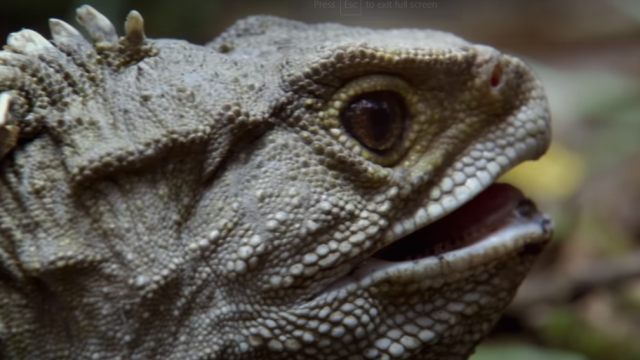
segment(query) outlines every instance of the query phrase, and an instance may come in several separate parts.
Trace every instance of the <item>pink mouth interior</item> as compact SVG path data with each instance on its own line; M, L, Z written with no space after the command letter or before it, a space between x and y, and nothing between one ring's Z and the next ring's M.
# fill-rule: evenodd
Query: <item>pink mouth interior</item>
M464 205L440 219L386 246L373 255L374 258L390 261L401 261L412 260L441 254L468 246L479 241L488 234L503 226L517 215L530 216L537 212L534 204L523 196L522 192L513 186L506 184L493 184Z

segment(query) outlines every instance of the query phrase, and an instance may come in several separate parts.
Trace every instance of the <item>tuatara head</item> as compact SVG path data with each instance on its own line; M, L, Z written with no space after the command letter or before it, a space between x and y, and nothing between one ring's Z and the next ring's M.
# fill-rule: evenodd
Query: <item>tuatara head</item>
M0 62L0 356L22 358L306 359L464 359L490 330L550 236L551 224L519 190L493 181L518 163L541 156L548 146L550 135L548 106L541 86L523 62L486 46L471 44L453 35L431 30L375 30L330 24L311 25L262 15L241 20L208 45L145 38L142 16L133 11L126 20L124 36L118 36L113 25L91 7L82 6L77 15L93 42L61 20L51 20L52 42L28 29L9 35Z

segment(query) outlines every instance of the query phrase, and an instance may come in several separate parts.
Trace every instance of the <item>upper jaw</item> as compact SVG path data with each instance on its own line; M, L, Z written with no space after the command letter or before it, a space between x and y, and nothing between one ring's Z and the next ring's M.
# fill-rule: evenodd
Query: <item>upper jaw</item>
M472 245L441 254L422 258L396 262L372 257L366 259L356 267L352 276L362 283L388 276L402 276L414 274L419 274L424 277L448 277L451 269L459 271L476 268L509 256L535 256L540 252L549 240L552 230L551 222L547 216L537 212L534 217L527 219L517 219L487 235Z

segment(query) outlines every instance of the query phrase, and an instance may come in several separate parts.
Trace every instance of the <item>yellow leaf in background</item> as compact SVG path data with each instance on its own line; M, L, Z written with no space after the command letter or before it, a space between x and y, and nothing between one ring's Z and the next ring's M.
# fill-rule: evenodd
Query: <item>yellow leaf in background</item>
M505 174L500 180L514 185L521 189L528 195L540 200L555 201L560 201L569 197L575 193L585 177L585 159L580 154L569 149L558 142L552 144L545 156L536 161L525 162Z

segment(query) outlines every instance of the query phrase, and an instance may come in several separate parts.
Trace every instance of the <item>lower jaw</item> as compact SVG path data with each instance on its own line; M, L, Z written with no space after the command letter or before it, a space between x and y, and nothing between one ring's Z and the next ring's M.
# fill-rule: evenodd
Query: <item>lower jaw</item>
M371 257L362 262L348 275L343 277L313 302L317 305L340 308L343 303L360 299L378 310L379 323L392 328L414 323L416 329L426 329L432 333L433 338L426 340L421 339L425 358L459 358L447 356L446 352L453 337L459 345L467 345L471 348L486 335L512 298L549 236L548 228L541 225L546 219L540 214L532 221L517 219L495 230L473 244L435 256L429 256L413 260L391 261ZM461 331L471 335L459 339ZM439 351L438 356L433 356L433 351Z
M377 282L392 278L407 281L430 278L446 280L451 277L453 272L460 273L468 271L472 272L488 264L499 262L516 262L524 264L534 259L544 248L550 237L550 231L547 218L541 215L533 222L515 220L498 229L472 244L433 256L427 256L408 260L392 261L383 259L373 256L366 259L356 266L349 277L365 286L369 286L371 281Z
M420 276L446 276L450 268L461 270L470 269L505 258L535 257L544 247L550 238L552 229L551 222L547 216L537 211L535 205L516 188L505 184L494 184L458 209L438 220L386 246L356 266L351 276L361 280L371 276L381 278L392 273L420 274Z
M412 358L466 358L479 340L485 336L513 297L536 257L550 238L551 232L550 221L516 190L497 185L486 190L454 213L435 222L433 227L427 226L383 248L357 265L348 275L342 277L313 301L328 306L326 302L339 309L340 303L356 298L378 309L379 318L388 317L378 323L392 328L408 324L421 331L428 331L429 338L420 338L422 348L414 352ZM452 224L460 228L465 225L461 242L450 243L451 235L447 230ZM383 326L378 325L382 338L386 333ZM456 339L456 349L450 346L451 339ZM478 206L485 211L477 212L473 206ZM460 339L461 329L467 336Z

